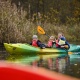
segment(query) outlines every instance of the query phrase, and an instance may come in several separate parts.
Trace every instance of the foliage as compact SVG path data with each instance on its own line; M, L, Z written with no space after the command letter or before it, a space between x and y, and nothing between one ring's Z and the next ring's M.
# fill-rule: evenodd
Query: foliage
M39 25L43 27L47 34L51 36L52 35L56 36L57 39L57 36L58 32L63 32L67 39L67 40L72 41L79 41L80 39L78 36L79 36L80 32L80 27L79 29L80 23L80 1L78 0L0 0L0 41L1 43L6 42L30 42L31 39L33 34L37 34L39 37L43 42L47 42L48 41L48 37L47 37L43 35L38 34L37 31L37 25Z
M27 34L29 36L30 36L29 32L30 34L29 30L32 28L28 28L32 26L31 25L30 21L27 20L25 16L26 16L26 12L22 9L22 7L19 9L18 10L15 4L11 5L11 2L9 1L5 1L3 2L4 1L0 2L0 12L1 10L0 15L0 30L1 40L0 38L1 42L5 42L3 41L8 42L17 42L26 41ZM25 36L26 34L26 38Z
M19 2L22 4L17 7L21 6L19 7L23 6L23 7L28 13L27 18L31 18L29 19L35 18L34 21L36 18L36 21L38 17L38 13L39 11L42 16L41 20L43 21L41 22L45 21L45 18L49 23L62 24L66 24L70 23L71 24L75 24L76 22L79 23L80 21L80 1L78 0L22 0L24 1L20 0L15 0L17 1L13 0L11 1L17 5L19 4ZM70 22L74 21L73 22L73 23Z

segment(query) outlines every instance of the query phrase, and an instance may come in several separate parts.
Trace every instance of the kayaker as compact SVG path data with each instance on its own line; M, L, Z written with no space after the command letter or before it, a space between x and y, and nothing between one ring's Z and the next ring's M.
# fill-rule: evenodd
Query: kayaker
M52 47L56 44L55 37L54 36L50 36L47 46L47 47L51 48Z
M42 41L38 40L38 36L37 35L33 35L32 40L33 41L29 44L36 47L45 48L45 45L40 42Z
M70 47L70 45L66 39L63 35L62 33L58 33L58 39L56 41L56 47L58 48L62 48L69 49Z

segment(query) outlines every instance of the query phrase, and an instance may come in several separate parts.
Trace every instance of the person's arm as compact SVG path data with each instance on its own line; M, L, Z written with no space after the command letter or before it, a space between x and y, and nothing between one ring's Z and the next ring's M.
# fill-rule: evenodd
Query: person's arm
M40 48L41 44L41 41L38 40L37 43L37 44Z
M70 48L70 44L66 41L65 45L68 45L68 50Z
M45 45L41 43L41 40L40 42L38 39L37 44L40 48L45 48Z
M69 49L70 47L70 45L66 40L65 45L59 46L62 48Z

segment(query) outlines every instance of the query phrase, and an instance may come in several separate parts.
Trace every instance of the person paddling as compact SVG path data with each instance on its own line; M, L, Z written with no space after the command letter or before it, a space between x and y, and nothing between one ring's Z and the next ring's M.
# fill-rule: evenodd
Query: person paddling
M66 39L63 35L62 33L58 33L58 39L56 41L56 47L58 48L62 48L69 49L70 47L70 45Z
M38 40L38 36L37 35L33 35L32 40L30 44L31 45L36 47L45 48L45 45L40 42L42 41Z
M56 45L55 38L54 36L50 36L47 46L48 47L50 48L53 47L53 46L55 43Z

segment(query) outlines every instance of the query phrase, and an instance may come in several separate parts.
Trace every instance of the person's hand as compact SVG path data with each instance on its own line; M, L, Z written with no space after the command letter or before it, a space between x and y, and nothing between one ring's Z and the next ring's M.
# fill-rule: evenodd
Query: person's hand
M45 47L42 47L42 49L45 49Z
M66 46L61 46L61 48L64 48Z
M68 49L68 45L64 45L64 47L62 44L61 48L63 48Z

